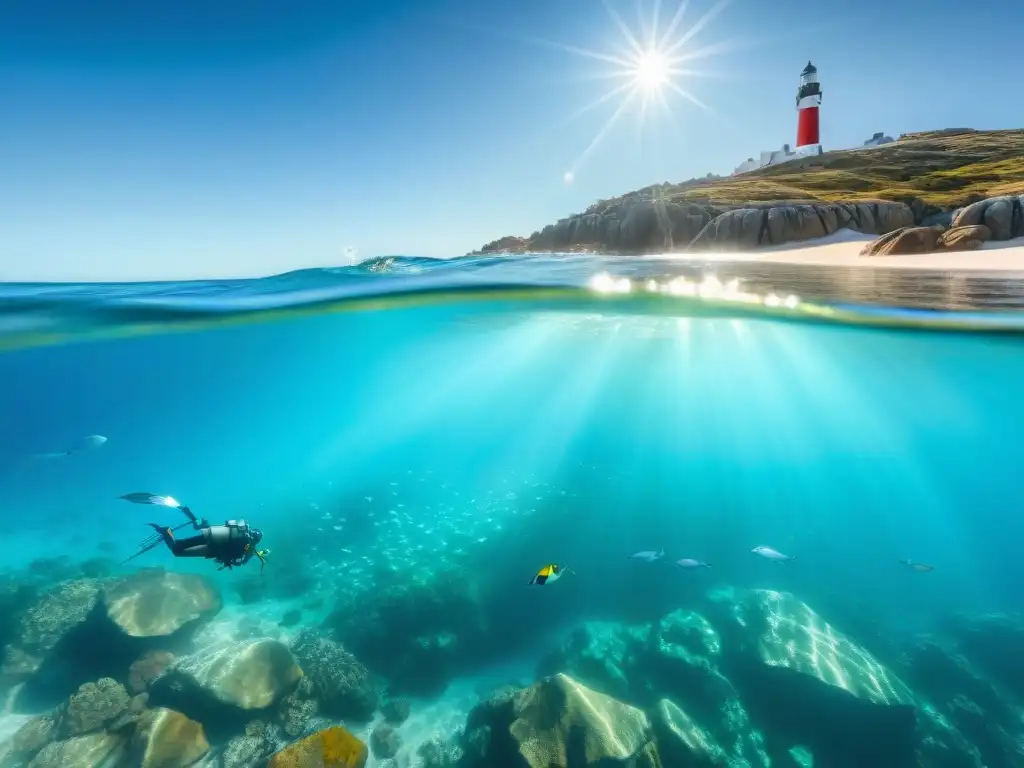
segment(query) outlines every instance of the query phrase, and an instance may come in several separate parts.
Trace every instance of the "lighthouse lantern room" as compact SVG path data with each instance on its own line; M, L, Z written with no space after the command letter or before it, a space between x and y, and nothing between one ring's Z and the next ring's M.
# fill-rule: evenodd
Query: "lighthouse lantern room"
M796 107L798 111L798 123L796 147L798 151L802 148L810 148L816 145L820 145L819 126L819 108L823 97L816 67L809 60L801 75L801 79L796 100Z

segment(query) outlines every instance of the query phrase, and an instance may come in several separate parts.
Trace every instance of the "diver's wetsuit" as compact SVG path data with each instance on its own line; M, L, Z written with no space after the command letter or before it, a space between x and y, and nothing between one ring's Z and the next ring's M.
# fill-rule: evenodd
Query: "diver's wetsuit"
M160 532L166 545L176 557L201 557L215 560L229 567L245 565L256 552L256 548L262 538L262 532L258 529L252 528L243 520L231 520L222 525L206 525L199 527L200 534L188 538L176 539L170 529L150 524Z

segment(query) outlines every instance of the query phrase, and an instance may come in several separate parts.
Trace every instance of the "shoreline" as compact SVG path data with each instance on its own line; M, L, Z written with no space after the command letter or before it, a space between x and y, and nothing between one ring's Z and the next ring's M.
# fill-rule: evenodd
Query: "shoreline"
M862 247L876 238L845 230L832 236L815 240L764 248L756 251L689 254L685 253L656 254L640 257L649 260L683 261L697 263L732 262L775 264L799 266L825 266L847 268L911 269L965 273L1000 273L1013 278L1024 279L1024 238L997 242L987 242L977 251L940 251L917 255L859 256Z

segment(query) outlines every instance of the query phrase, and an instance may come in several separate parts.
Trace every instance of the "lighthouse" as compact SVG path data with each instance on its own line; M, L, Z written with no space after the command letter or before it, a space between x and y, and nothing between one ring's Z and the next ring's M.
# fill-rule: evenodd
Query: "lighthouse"
M819 118L819 109L822 98L822 93L816 68L809 60L802 72L796 100L796 107L798 111L798 122L796 148L798 152L805 147L813 152L813 147L818 146L820 153Z

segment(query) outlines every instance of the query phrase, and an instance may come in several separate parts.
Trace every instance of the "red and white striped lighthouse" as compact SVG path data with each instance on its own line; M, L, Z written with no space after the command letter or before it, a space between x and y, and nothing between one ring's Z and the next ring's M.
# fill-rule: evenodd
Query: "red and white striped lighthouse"
M809 60L807 65L801 73L801 79L796 101L796 107L798 111L798 121L796 149L820 144L819 127L819 109L822 98L822 93L816 68Z

